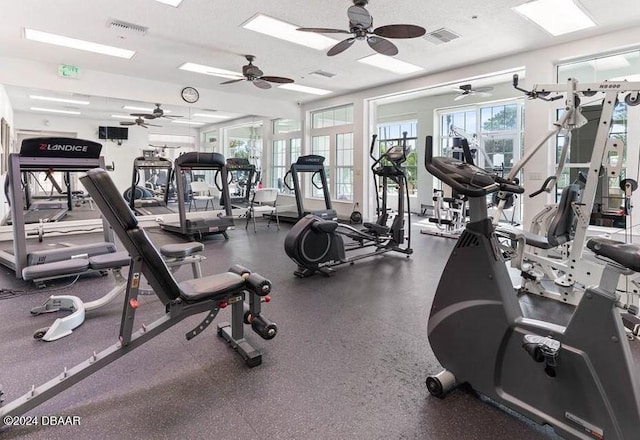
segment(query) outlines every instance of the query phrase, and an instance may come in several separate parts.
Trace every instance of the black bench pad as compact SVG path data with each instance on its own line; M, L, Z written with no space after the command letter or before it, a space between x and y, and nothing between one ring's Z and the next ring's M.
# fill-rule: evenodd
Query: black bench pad
M227 272L201 278L184 281L179 284L180 292L182 298L189 302L201 301L207 299L225 299L229 294L234 292L244 286L245 282L243 278L239 275L231 272Z
M628 244L600 237L591 238L587 243L587 247L598 255L608 258L623 266L636 272L640 272L640 245L632 243Z
M89 269L89 260L85 258L76 258L67 260L42 264L29 266L25 267L22 272L22 278L27 281L42 278L52 277L69 274L74 274L85 271Z
M93 256L89 258L89 264L91 269L96 270L102 270L116 268L130 265L130 257L127 251L120 251L117 252Z
M164 257L173 258L185 258L196 253L204 251L204 244L197 242L189 242L187 243L167 244L160 247L160 252Z

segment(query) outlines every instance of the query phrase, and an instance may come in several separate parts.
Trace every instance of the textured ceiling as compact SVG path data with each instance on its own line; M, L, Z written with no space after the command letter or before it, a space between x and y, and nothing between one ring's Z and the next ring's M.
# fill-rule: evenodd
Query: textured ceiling
M315 96L279 89L261 90L245 82L228 85L219 85L224 79L177 70L178 66L188 61L239 72L245 61L242 54L256 54L256 63L266 74L293 78L299 84L327 89L339 94L405 79L412 75L398 75L360 63L356 60L374 52L362 41L340 55L329 58L322 52L244 29L241 25L256 14L261 13L301 26L347 28L346 9L353 3L349 0L184 0L178 9L152 0L19 0L3 7L0 31L0 58L32 60L54 66L61 63L72 64L84 69L118 75L122 84L132 77L176 85L176 91L185 85L232 94L240 99L260 98L263 106L266 100L294 102L314 100ZM447 44L435 45L422 38L395 41L400 51L398 59L421 66L425 70L412 76L418 76L459 66L637 25L640 15L636 0L616 0L614 9L610 3L599 0L581 0L582 7L598 22L598 27L554 38L510 9L524 0L504 0L427 2L423 0L370 0L368 8L374 18L374 26L397 23L409 23L424 26L428 32L445 27L462 36ZM135 50L136 54L131 61L28 41L23 38L24 27ZM115 30L106 26L112 18L148 27L146 36ZM208 102L204 100L198 105L225 111L225 102ZM113 98L126 99L117 80L111 87ZM334 73L333 79L309 74L319 69ZM0 81L12 86L9 74L0 71ZM43 88L43 84L30 84L29 87ZM21 103L14 105L17 111L23 110ZM262 114L258 107L254 114Z

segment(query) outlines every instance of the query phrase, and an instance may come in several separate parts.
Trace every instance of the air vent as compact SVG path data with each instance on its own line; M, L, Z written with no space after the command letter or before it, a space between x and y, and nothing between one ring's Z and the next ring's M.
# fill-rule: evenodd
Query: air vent
M322 70L317 70L309 73L311 74L309 75L316 75L328 78L331 78L335 76L336 74Z
M435 31L426 34L423 38L432 43L437 45L450 42L455 39L460 38L460 36L452 31L445 28L442 28Z
M149 28L140 25L134 24L119 20L115 19L111 19L108 23L108 27L115 30L120 31L124 31L128 33L140 35L142 36L145 35Z

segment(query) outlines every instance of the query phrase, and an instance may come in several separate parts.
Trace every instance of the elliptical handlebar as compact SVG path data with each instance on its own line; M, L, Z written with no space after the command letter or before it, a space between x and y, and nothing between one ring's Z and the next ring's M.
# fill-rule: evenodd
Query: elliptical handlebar
M433 175L459 193L471 197L482 197L497 191L502 191L521 194L525 191L516 181L512 181L490 174L484 170L473 165L458 161L452 158L439 157L433 158L433 140L432 136L427 136L425 143L425 168Z
M290 191L293 191L293 189L287 182L287 177L291 175L291 170L288 170L285 174L282 181L284 186Z

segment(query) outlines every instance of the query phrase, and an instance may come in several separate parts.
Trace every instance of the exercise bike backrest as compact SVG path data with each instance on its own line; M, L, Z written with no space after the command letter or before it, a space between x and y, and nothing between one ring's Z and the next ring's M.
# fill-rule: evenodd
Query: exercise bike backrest
M503 178L489 173L483 169L456 159L447 157L433 157L433 140L432 136L426 136L425 163L425 167L430 173L459 193L471 197L482 197L498 191L502 191L520 194L524 192L524 188L515 183Z

